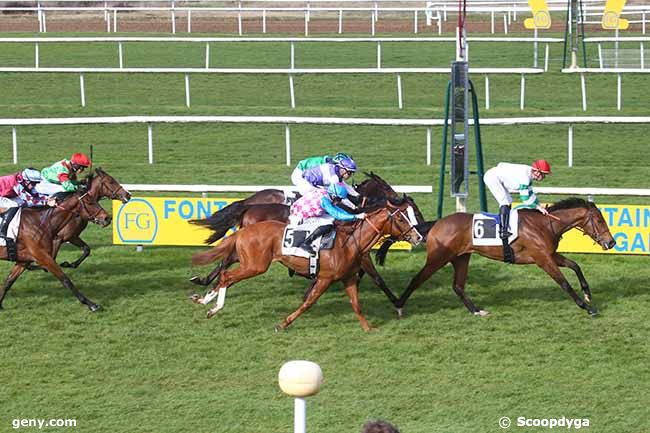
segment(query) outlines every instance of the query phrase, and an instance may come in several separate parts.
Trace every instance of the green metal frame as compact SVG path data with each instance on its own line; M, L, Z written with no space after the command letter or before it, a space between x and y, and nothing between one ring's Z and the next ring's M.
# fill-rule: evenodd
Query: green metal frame
M569 25L573 26L573 22L569 23L569 19L568 18L570 13L571 5L571 0L567 0L567 10L565 32L564 40L563 59L563 69L566 68L567 52L567 45L569 34ZM587 66L586 45L584 40L585 38L584 21L580 21L580 32L578 36L581 40L582 45L583 63L583 67L586 68ZM583 4L582 0L577 0L577 5L580 9L580 16L584 17L584 13ZM575 31L577 32L577 27L578 19L576 14L571 14L572 20L576 20L576 27Z
M471 94L474 125L474 133L477 163L477 174L479 182L479 198L481 211L487 212L487 202L483 178L484 172L484 166L480 128L480 123L478 105L478 100L474 86L471 80L469 80L469 91ZM438 197L438 201L437 218L441 218L443 210L445 183L446 159L448 143L448 131L450 108L451 90L451 79L448 83L445 101L445 121L443 127L443 136L441 153L440 174Z

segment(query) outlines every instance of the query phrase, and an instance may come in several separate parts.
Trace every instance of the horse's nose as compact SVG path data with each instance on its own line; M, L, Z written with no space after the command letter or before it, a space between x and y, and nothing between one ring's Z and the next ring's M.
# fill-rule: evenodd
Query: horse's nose
M608 249L609 249L613 248L616 244L616 242L613 238L607 245L608 245Z
M104 220L104 223L101 225L104 227L109 226L112 220L112 218L111 216L107 216Z

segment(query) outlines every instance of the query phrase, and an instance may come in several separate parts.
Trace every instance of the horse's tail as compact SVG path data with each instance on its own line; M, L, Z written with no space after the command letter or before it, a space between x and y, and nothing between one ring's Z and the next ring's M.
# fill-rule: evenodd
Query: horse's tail
M393 238L387 238L382 244L378 250L375 257L376 262L379 266L383 266L390 247L397 240ZM425 222L419 224L414 227L421 235L425 240L428 233L436 222L436 220Z
M191 263L194 265L205 265L213 262L229 254L235 247L236 239L239 231L223 240L221 243L207 251L194 254L191 259Z
M215 232L205 241L206 244L210 244L222 238L231 227L240 225L243 215L250 206L241 201L237 201L214 213L210 217L199 220L191 220L189 223L209 228Z

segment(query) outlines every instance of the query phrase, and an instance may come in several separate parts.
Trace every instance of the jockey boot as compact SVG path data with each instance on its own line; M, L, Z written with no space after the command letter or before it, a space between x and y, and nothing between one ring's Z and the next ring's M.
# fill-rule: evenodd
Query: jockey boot
M332 224L328 224L316 228L303 242L299 247L300 248L306 251L311 255L315 255L316 253L312 247L311 244L314 240L321 236L325 235L331 231L335 226Z
M7 238L7 233L9 224L17 212L19 208L17 207L10 207L3 215L4 218L0 227L0 237L4 238L6 246L8 260L12 261L16 261L17 255L17 250L16 245L14 240L8 237Z
M499 208L500 223L499 238L507 240L511 234L508 232L509 224L509 219L511 207L508 205L504 205Z

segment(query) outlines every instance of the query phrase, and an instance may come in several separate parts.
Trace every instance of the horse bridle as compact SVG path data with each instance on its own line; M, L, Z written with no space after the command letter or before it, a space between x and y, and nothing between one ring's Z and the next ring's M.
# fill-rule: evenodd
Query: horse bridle
M96 221L100 220L96 217L104 210L98 204L98 210L94 214L90 212L86 204L82 199L90 193L87 192L76 198L80 203L80 205L83 209L89 216L89 220ZM62 205L57 205L56 208L60 209L73 215L74 216L82 218L81 216L81 212L77 212L69 209L64 208Z
M108 197L112 200L121 200L117 192L120 189L125 189L120 185L118 184L115 188L111 188L110 182L109 184L102 183L102 186L108 189L109 193Z
M607 229L600 232L597 231L596 225L594 220L594 216L591 209L588 212L589 216L587 221L584 226L586 227L590 224L595 234L596 235L592 236L587 232L586 228L580 227L581 226L576 226L577 229L583 233L583 235L592 237L595 242L599 244L603 244L603 240L602 237L607 230Z
M393 212L387 211L389 215L388 220L391 221L391 226L393 223L393 218L398 212L409 224L409 228L401 231L397 237L401 239L404 235L414 229L419 241L422 241L422 236L401 209L397 208ZM369 219L362 220L362 225L364 221L368 223L373 229L377 234L381 234L381 232Z

